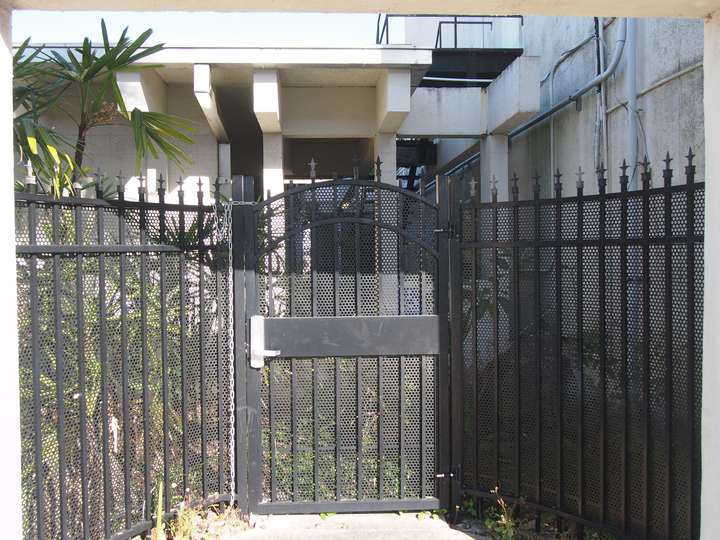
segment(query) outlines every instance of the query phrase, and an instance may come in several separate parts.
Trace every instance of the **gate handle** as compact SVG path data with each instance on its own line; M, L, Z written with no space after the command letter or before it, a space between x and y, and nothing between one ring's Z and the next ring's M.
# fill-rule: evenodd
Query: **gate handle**
M250 317L250 367L259 369L264 367L264 361L265 357L275 357L280 356L281 350L269 350L265 349L265 336L264 317L259 315L254 315Z

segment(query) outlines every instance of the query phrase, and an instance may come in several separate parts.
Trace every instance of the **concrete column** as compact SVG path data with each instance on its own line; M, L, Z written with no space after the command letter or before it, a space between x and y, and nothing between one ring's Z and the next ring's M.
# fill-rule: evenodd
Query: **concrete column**
M706 175L705 194L704 268L703 376L701 440L702 445L701 526L700 536L702 540L710 540L718 537L720 526L716 513L720 503L720 396L716 390L720 385L720 334L717 330L720 326L720 185L716 185L720 174L720 154L712 151L720 141L720 110L715 102L720 94L720 10L705 19L704 43L705 146L707 150L705 160Z
M284 190L283 179L283 137L281 133L263 133L263 196L265 196L269 189L271 196L280 193Z
M4 508L3 535L9 538L22 538L20 409L18 355L17 317L14 230L14 185L9 179L13 178L12 109L12 62L11 9L4 1L0 7L0 33L2 40L0 47L0 124L5 126L0 133L0 162L5 169L3 186L6 191L4 196L0 197L0 230L4 231L0 238L0 279L4 285L0 289L0 304L3 308L0 312L0 339L3 344L4 361L0 380L0 391L3 412L0 416L0 430L3 442L0 446L0 487L0 508Z
M494 134L483 138L481 142L481 171L482 181L481 192L483 201L489 201L491 197L492 180L493 176L497 182L498 196L498 201L509 200L509 168L508 137L504 134Z
M396 137L395 133L379 133L374 137L373 144L373 155L375 160L379 156L382 163L381 168L381 181L387 183L397 185L396 171L397 169L396 143Z

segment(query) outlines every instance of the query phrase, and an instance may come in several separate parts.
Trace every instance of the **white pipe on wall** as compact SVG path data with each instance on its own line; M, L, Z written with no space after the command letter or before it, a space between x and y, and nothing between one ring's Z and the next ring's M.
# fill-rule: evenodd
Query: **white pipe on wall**
M637 142L637 58L636 50L637 48L637 31L635 19L628 19L627 25L626 54L626 84L628 104L627 107L628 119L627 132L627 148L628 164L630 168L629 190L637 189L637 165L638 161Z

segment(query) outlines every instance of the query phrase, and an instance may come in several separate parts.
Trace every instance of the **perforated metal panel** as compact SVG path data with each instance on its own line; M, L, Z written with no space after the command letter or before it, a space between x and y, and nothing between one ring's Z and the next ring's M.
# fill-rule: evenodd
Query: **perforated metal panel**
M437 433L436 428L437 356L396 356L292 358L268 358L260 377L260 400L262 492L259 511L314 511L333 503L336 510L366 508L388 508L389 502L395 509L437 506L435 487ZM438 214L436 206L414 195L388 185L359 181L335 181L294 188L256 208L257 236L255 246L256 266L257 312L266 317L327 317L432 315L437 313L438 278L437 240Z
M151 512L156 506L160 480L165 490L163 505L168 511L182 501L229 500L230 484L231 381L228 338L229 301L226 239L218 237L215 208L117 201L109 202L83 199L58 201L42 196L17 193L17 275L20 307L18 320L20 341L23 513L25 538L106 538L118 533L137 534L152 527Z
M606 179L600 174L599 195L584 196L582 183L573 197L563 197L558 184L553 199L535 199L518 200L516 189L510 201L483 203L472 201L456 203L461 259L455 267L462 285L462 301L452 314L462 321L451 328L459 334L464 387L454 391L463 398L462 479L466 493L493 498L489 491L497 486L502 494L523 498L543 509L577 517L619 537L696 538L698 534L699 427L701 375L703 184L695 182L691 154L683 183L673 185L671 168L666 160L661 187L651 187L649 166L642 169L640 190L627 192L628 176L621 176L621 193L604 194Z

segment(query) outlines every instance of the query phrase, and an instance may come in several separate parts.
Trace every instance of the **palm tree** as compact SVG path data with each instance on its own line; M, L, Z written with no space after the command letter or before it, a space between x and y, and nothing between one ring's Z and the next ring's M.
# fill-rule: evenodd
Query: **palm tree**
M65 188L72 189L72 182L84 173L83 165L88 134L92 128L103 125L127 125L131 126L135 147L135 169L138 174L143 159L150 155L155 158L162 152L170 161L182 166L191 160L179 144L192 143L190 123L182 118L162 113L127 109L117 83L117 73L159 67L151 64L138 65L137 61L164 49L164 44L144 47L153 30L148 29L135 40L129 39L126 27L116 44L111 45L104 20L101 23L103 42L101 47L95 47L89 38L84 38L82 46L68 50L63 54L55 50L46 51L43 47L31 49L27 39L15 54L15 79L14 90L16 109L15 140L21 159L31 161L42 180L50 183L53 191L58 194ZM64 111L77 124L77 135L73 144L41 124L41 115L53 109ZM67 108L69 98L76 102L77 107ZM67 148L67 153L58 148Z

